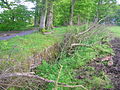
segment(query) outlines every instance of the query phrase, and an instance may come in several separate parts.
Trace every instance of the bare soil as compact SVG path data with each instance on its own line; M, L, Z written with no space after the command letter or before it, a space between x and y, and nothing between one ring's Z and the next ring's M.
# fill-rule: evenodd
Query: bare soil
M101 86L100 90L120 90L120 38L114 38L114 39L110 41L111 47L113 50L115 54L113 55L115 56L109 55L102 58L98 58L94 60L86 65L88 67L94 67L95 69L95 71L92 70L88 71L86 70L88 69L81 68L77 70L76 71L77 75L76 77L77 79L81 79L90 78L88 79L92 78L93 75L95 75L99 77L101 71L105 72L106 76L107 74L109 78L110 79L112 84L114 87L110 89L101 88L103 87ZM88 75L89 72L93 73L90 75ZM93 88L92 90L96 90L98 89Z
M115 54L112 59L113 59L113 65L109 68L109 72L107 73L111 73L111 79L115 87L115 89L113 90L120 90L120 38L113 38L115 39L111 40L111 44Z
M111 47L113 50L115 54L114 56L107 56L103 58L100 58L91 63L91 65L95 67L96 71L98 71L98 72L102 70L103 71L108 75L109 75L111 81L114 86L114 88L112 89L107 89L110 90L120 90L120 38L114 38L114 39L110 41L110 43L112 47ZM102 63L97 64L99 63L97 62L104 62L107 61L107 64L106 65Z

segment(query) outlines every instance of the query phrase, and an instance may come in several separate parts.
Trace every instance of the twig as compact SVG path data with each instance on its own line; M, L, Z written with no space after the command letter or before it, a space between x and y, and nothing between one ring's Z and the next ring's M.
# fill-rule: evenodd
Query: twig
M0 85L7 86L11 85L11 84L0 83ZM23 86L16 85L12 85L12 86L16 87L23 88ZM6 90L5 87L4 90Z
M96 23L95 23L90 27L86 30L77 34L76 36L82 35L90 31L94 28L99 26L99 23L105 19L107 18L107 16L103 18ZM96 25L97 23L98 25Z
M35 79L49 83L55 83L57 82L53 80L49 80L44 78L37 75L32 75L29 73L10 73L6 74L0 75L0 79L2 79L14 77L24 77L28 78ZM81 85L77 85L73 86L65 84L66 83L61 83L57 81L58 86L59 85L62 85L64 87L69 87L73 88L79 86L77 87L82 87L83 88L84 87L85 90L85 87L83 86ZM63 69L61 68L59 74L60 74L61 71ZM59 75L58 80L59 80L59 76L60 77ZM14 85L13 84L13 86L14 86Z
M72 46L70 47L77 46L83 46L88 47L92 47L92 45L88 45L84 44L75 43L70 45Z
M75 88L80 87L86 90L89 90L86 88L82 85L66 85L62 86L64 85L60 85L58 86L62 87Z
M58 82L60 78L60 75L63 67L64 66L60 65L60 70L58 74L58 77L55 83L55 90L57 90L58 86Z

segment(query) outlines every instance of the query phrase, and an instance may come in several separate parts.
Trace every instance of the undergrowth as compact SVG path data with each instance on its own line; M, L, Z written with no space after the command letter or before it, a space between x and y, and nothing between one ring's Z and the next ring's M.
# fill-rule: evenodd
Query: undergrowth
M87 44L92 45L92 47L80 46L75 49L74 54L73 54L69 56L63 52L62 51L63 57L58 60L57 61L53 63L49 63L44 60L43 61L41 65L37 67L36 72L37 75L41 76L50 80L55 80L55 82L58 78L58 74L60 69L61 64L63 67L60 76L60 78L58 82L63 83L70 85L83 85L86 89L91 90L96 89L94 90L106 89L113 88L111 82L106 74L102 70L100 71L95 70L95 68L89 65L94 59L99 57L103 57L107 55L112 54L112 50L107 43L103 44L99 43L95 44L93 43L100 42L101 42L101 39L107 36L105 32L104 33L100 33L96 35L94 35L90 38L84 41L82 41L83 44ZM85 89L81 87L70 89L72 88L59 87L58 85L58 90L83 90ZM43 87L41 87L48 90L52 90L55 87L57 87L53 84L49 83ZM103 40L106 42L108 42L108 40L106 39Z
M61 27L59 28L54 28L53 30L49 30L47 31L51 31L54 33L46 35L41 34L41 32L36 32L32 34L24 36L17 36L13 38L8 40L4 40L0 41L0 58L1 62L0 62L2 65L0 66L0 70L3 70L4 67L8 68L5 66L8 65L6 66L14 65L14 61L17 62L21 62L23 61L22 65L24 62L25 64L27 59L28 61L35 53L39 53L43 51L46 48L62 41L64 35L69 29L70 28L76 28L76 27ZM78 28L80 27L77 27L77 29ZM6 62L7 64L5 65ZM11 64L12 62L13 64Z

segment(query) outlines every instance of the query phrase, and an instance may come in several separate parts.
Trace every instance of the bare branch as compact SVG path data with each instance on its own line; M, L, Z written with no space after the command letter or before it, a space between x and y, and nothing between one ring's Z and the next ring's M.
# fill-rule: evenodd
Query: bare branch
M76 36L82 35L90 31L94 28L99 26L99 23L108 17L109 16L107 16L103 18L97 22L93 23L93 25L86 30L77 34Z
M87 90L89 90L82 85L66 85L62 86L64 85L58 85L61 87L67 87L71 88L82 87L83 89Z
M44 78L37 75L32 75L29 73L10 73L2 75L1 74L0 79L2 79L14 77L24 77L28 78L35 79L42 81L44 81L48 83L55 83L57 82L53 80L49 80ZM73 86L62 83L59 83L58 81L58 85L62 85L62 87L71 87L72 88L79 87L83 88L87 90L84 86L80 85L76 85L74 86L73 84ZM13 84L13 86L14 86L14 85Z
M77 46L83 46L88 47L92 47L92 45L88 45L84 44L75 43L70 45L72 46L70 47Z

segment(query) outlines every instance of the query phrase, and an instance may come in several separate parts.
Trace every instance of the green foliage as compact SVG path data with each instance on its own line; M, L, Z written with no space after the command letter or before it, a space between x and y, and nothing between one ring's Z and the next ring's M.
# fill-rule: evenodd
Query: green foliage
M80 17L80 23L88 21L86 22L94 21L92 20L96 18L100 19L106 16L106 15L110 15L112 13L116 11L114 10L113 9L113 8L116 4L116 0L100 0L102 1L96 0L76 0L74 10L74 23L76 24L78 21L78 17ZM68 25L70 18L70 0L62 0L58 2L54 2L54 25L57 26L64 25Z
M35 53L41 52L43 50L48 47L53 45L58 42L60 42L63 38L63 36L66 31L67 27L63 27L61 28L56 28L53 30L54 32L53 34L47 35L40 34L39 32L33 33L33 34L20 37L21 36L16 36L16 37L9 40L0 41L0 59L5 59L5 60L9 59L12 60L16 60L20 62L20 61L24 61L26 60Z
M74 10L74 14L73 19L74 24L77 24L78 20L78 16L80 19L80 23L89 22L93 21L96 17L99 20L107 15L110 15L115 12L115 8L114 10L113 8L118 5L116 5L116 0L76 0ZM27 10L24 6L15 4L13 2L9 2L11 3L8 3L10 7L15 7L11 10L5 10L0 16L0 21L1 25L0 26L0 30L11 30L24 29L21 27L25 27L29 24L33 23L34 21L30 19L32 19L31 15L32 15L30 11ZM71 0L48 0L48 2L52 2L54 7L52 13L54 17L53 18L53 25L56 26L68 25L70 20L70 8ZM25 0L27 1L36 2L36 8L34 13L35 19L37 23L35 24L39 25L40 17L43 9L42 8L43 5L42 4L41 0ZM8 8L8 6L1 2L0 1L0 6L3 8ZM117 24L119 24L119 20L118 13L119 15L119 11L118 9L117 15L113 16L116 17ZM15 18L15 21L11 19ZM4 19L4 23L3 21Z
M120 6L118 5L116 5L113 9L113 13L112 14L109 18L109 20L111 20L113 22L115 22L113 23L120 26L120 16L119 18L120 14Z
M36 74L41 76L50 80L54 80L56 81L58 74L58 73L60 69L60 65L64 66L63 67L62 71L60 75L60 78L58 82L66 83L67 84L72 85L76 84L78 85L82 85L86 87L86 88L90 90L95 88L98 89L108 88L112 88L112 86L110 82L110 80L108 80L108 76L106 76L104 72L100 71L96 71L94 67L89 66L89 63L94 59L92 58L102 57L108 54L112 53L112 51L109 47L108 45L97 44L91 47L87 47L83 46L76 48L76 51L75 49L74 54L68 57L65 53L62 53L64 57L57 61L53 63L49 63L44 60L43 59L42 65L38 66L36 72L37 70ZM102 40L100 39L104 37L105 36L101 36L102 32L99 36L98 33L95 37L95 35L89 39L82 42L82 43L87 44L92 44L96 42ZM47 84L49 85L43 88L46 89L50 90L54 88L55 87L54 84ZM59 87L58 90L69 90L70 88ZM83 79L80 79L74 78L79 75L83 77ZM73 88L76 90L83 90L83 88ZM73 81L74 83L74 84L72 83ZM75 29L77 28L73 28ZM76 30L72 30L74 31Z
M24 6L22 5L18 5L12 9L3 11L4 12L0 14L0 31L16 30L20 30L26 27L30 24L33 24L31 22L32 12L27 10L28 9Z
M112 32L115 37L118 36L116 37L120 37L120 26L112 26L107 28Z
M70 0L61 0L58 2L54 2L54 25L56 26L67 25L69 21L70 12L69 14L70 10Z
M88 89L92 89L94 87L100 89L101 87L105 87L107 85L112 85L108 83L111 82L103 79L104 75L99 76L94 73L96 72L94 68L92 67L87 66L87 63L91 61L93 57L94 59L96 55L96 54L94 50L93 49L85 48L87 47L82 48L82 47L78 49L72 57L66 57L61 59L57 62L55 64L51 64L47 63L44 59L41 65L37 68L37 73L35 73L45 78L47 78L51 80L56 80L57 78L60 67L59 65L62 65L63 67L63 69L60 76L59 82L66 83L66 84L70 84L72 82L76 82L76 83L84 86L88 88ZM85 68L86 68L86 71L80 72L80 74L83 74L85 76L83 72L86 72L87 76L90 75L88 74L92 75L92 81L90 78L84 77L87 79L80 80L76 79L74 75L79 75L79 73L75 73L75 69L80 68L80 67ZM49 90L52 90L50 89L54 88L54 84L48 84L50 85L46 86L50 88L46 88ZM59 87L59 89L57 90L68 90L67 88ZM80 90L83 88L78 88L78 90Z
M77 0L75 6L75 11L74 9L75 13L75 17L78 18L76 17L80 15L80 20L84 22L85 20L89 20L93 18L92 17L96 14L94 13L95 9L95 3L96 5L95 0ZM86 12L87 12L87 13L86 14Z

